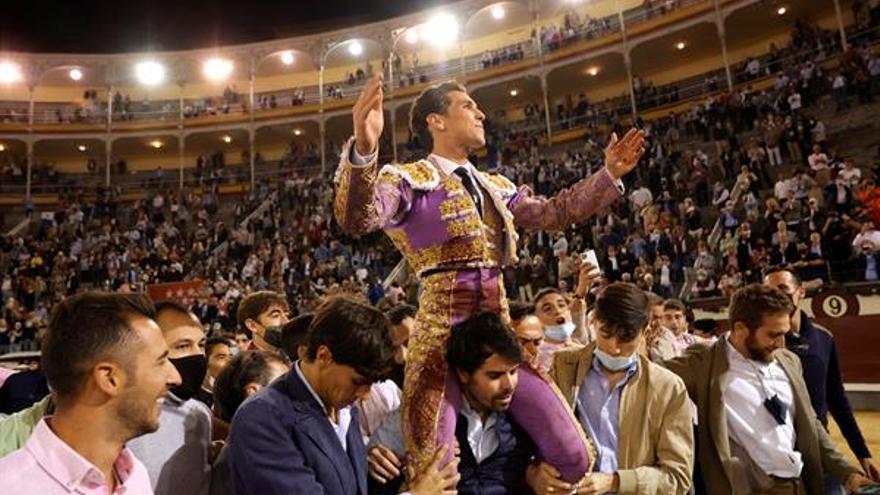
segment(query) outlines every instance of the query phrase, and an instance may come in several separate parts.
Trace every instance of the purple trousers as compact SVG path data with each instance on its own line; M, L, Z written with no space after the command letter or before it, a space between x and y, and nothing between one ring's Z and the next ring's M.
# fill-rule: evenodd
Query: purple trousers
M460 410L462 397L458 379L448 370L445 357L448 338L452 327L479 311L494 311L500 313L505 320L509 319L507 301L500 271L496 269L475 269L463 271L441 272L425 277L413 336L410 341L403 396L403 428L409 465L418 472L427 467L439 445L448 445L451 458L455 441L456 421ZM519 369L518 383L510 408L511 416L530 436L537 446L539 458L555 467L567 482L576 483L590 470L594 457L592 448L578 421L550 379L525 362Z

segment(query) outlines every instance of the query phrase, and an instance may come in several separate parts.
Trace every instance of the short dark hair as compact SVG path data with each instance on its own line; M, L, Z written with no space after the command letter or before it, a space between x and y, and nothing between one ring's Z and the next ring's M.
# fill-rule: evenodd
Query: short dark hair
M789 274L792 279L794 283L796 288L801 287L802 281L799 275L792 269L785 265L777 265L767 268L764 273L764 277L766 277L776 273L785 273Z
M244 297L239 303L236 316L239 327L245 327L245 321L249 319L255 320L273 304L282 305L286 310L290 308L284 295L273 291L264 290L252 293Z
M168 311L176 312L180 314L188 315L192 313L190 309L183 304L176 300L170 299L166 299L156 302L155 305L156 313L157 315L163 312Z
M795 309L790 297L777 288L754 283L737 290L731 298L729 309L729 325L732 330L736 322L743 322L751 332L759 328L765 316L781 313L791 314Z
M534 313L535 310L534 305L526 303L515 301L511 301L509 305L509 312L510 318L512 322L516 322L529 315Z
M649 300L649 306L652 306L651 307L664 304L664 299L658 295L652 292L647 292L646 294Z
M101 359L112 358L131 369L131 357L136 351L138 336L130 327L130 319L138 317L156 319L156 309L151 299L143 293L113 293L93 291L81 293L66 299L55 307L50 318L47 332L42 342L41 366L59 403L69 402L79 393L94 364Z
M415 306L403 303L405 304L399 304L393 307L389 310L386 313L392 325L400 325L406 317L415 318L418 310Z
M448 111L450 102L448 94L457 91L468 93L465 86L454 80L450 80L430 86L421 92L412 105L410 112L410 131L417 138L421 148L428 154L433 150L433 139L427 123L427 117L433 113L445 115Z
M205 356L209 357L213 351L216 346L225 345L231 348L233 345L228 338L219 336L208 338L205 342Z
M630 342L641 334L650 320L650 301L645 291L630 283L616 282L605 287L600 293L595 303L595 317L603 323L605 332L625 342Z
M309 328L313 320L313 315L309 313L304 313L290 320L282 327L281 342L281 347L285 354L292 359L297 359L298 355L298 346L306 344Z
M453 327L447 346L447 361L450 367L471 374L478 370L491 355L496 354L513 363L519 363L523 361L523 351L514 333L496 312L483 311L474 314L461 323Z
M664 310L679 311L683 313L687 313L687 308L681 300L677 299L668 299L663 303Z
M394 347L391 339L390 322L383 312L369 305L345 295L329 296L316 310L309 329L307 358L310 362L316 359L319 347L326 346L332 354L334 361L339 364L349 366L366 379L373 382L386 378L394 363Z
M268 385L270 376L269 366L273 363L289 365L288 361L274 352L268 351L255 350L253 351L244 351L233 357L218 375L215 382L213 391L216 402L219 408L220 418L226 421L231 421L238 408L245 399L244 388L251 383L256 383L262 386Z
M550 294L554 294L563 295L561 291L554 287L549 286L541 289L534 295L532 302L536 305L541 299Z

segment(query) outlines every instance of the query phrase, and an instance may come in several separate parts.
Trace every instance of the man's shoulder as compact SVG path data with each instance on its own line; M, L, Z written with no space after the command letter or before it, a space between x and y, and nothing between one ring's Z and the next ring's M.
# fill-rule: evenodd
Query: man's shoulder
M648 359L642 359L639 364L644 366L644 372L650 383L652 393L655 397L660 395L662 399L668 399L669 393L674 393L678 391L686 393L685 385L681 378L675 373L659 364L654 363Z
M436 167L426 160L420 160L415 162L396 164L388 164L382 167L379 173L381 178L390 181L403 181L415 190L421 190L425 191L435 189L440 184L440 174Z
M30 451L25 447L12 452L0 459L0 479L3 480L4 486L11 487L22 490L21 493L25 493L29 486L36 490L36 484L42 480L45 472L40 466L38 462Z
M487 183L491 186L498 192L506 196L511 196L517 192L517 188L515 184L506 177L499 173L493 173L481 171L479 173Z

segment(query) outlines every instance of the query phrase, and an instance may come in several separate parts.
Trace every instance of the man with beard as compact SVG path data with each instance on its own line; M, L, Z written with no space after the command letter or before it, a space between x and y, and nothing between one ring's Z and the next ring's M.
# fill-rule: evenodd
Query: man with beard
M806 291L799 277L789 269L777 268L766 272L763 283L768 286L776 287L790 297L795 307L791 320L791 330L785 337L785 346L800 358L811 403L823 425L827 428L829 413L833 416L843 435L866 474L876 481L880 482L880 473L872 461L872 457L852 410L844 389L838 355L832 333L827 329L808 317L800 307L806 295ZM828 493L839 493L839 488L835 487ZM829 482L829 488L834 485Z
M461 408L456 427L455 437L461 452L459 465L460 479L457 488L459 495L529 493L530 482L537 480L537 468L529 468L530 461L536 452L535 444L512 417L509 411L518 381L518 371L525 357L515 335L496 313L479 312L453 328L448 345L447 362L461 386ZM403 439L399 426L393 430L381 430L377 436L384 444L373 442L368 460L372 481L370 493L381 494L395 494L402 480Z
M181 376L181 383L168 392L161 406L163 412L158 430L130 442L129 447L146 466L156 495L174 495L183 493L195 495L206 495L210 488L211 467L212 457L211 453L212 415L206 405L195 398L207 373L207 362L204 351L205 339L203 327L196 316L184 306L174 301L163 301L156 304L157 312L156 320L169 349L169 359Z
M777 288L753 284L736 291L729 305L729 337L718 339L711 347L693 346L685 354L664 364L683 379L691 398L697 406L698 420L697 458L708 494L716 495L740 494L807 495L824 495L824 473L846 486L848 492L873 483L838 453L812 407L798 356L785 349L785 335L791 330L790 316L795 309L789 297Z
M147 296L140 294L114 294L90 292L72 297L58 305L52 316L42 347L42 365L53 391L56 404L55 413L40 420L24 448L0 459L0 475L4 493L12 495L62 495L75 491L84 495L113 494L142 495L153 494L147 470L125 445L131 439L158 430L161 407L168 390L181 384L180 376L168 359L169 349L155 320L155 308Z

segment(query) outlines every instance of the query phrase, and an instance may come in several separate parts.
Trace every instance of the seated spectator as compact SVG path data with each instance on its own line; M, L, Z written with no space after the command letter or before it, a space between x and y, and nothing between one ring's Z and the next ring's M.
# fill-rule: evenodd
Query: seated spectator
M690 402L682 380L639 353L644 334L651 321L650 301L645 292L632 284L616 283L605 287L595 303L596 341L584 348L563 350L555 354L552 376L598 450L598 456L594 471L578 488L593 493L644 494L686 494L690 488L693 463L693 421ZM559 486L559 479L554 479L551 486L565 490L571 487Z
M821 495L825 493L823 477L826 473L845 486L848 492L874 484L839 454L811 406L798 357L785 349L785 336L791 327L790 316L794 309L791 299L779 289L753 284L738 290L732 298L729 309L730 334L709 346L692 347L686 354L664 364L682 378L698 412L698 461L708 494L732 494L736 493Z
M258 291L245 296L239 304L237 314L238 325L242 331L247 330L253 337L253 341L246 350L254 350L254 348L262 350L278 351L281 346L281 327L289 320L289 307L287 301L283 295L272 291Z
M391 366L394 352L387 318L379 310L339 296L327 300L316 310L309 332L307 358L295 363L291 372L257 393L239 408L233 419L228 446L228 462L233 492L239 495L272 493L299 494L334 494L365 493L367 489L367 472L366 453L359 430L358 413L350 407L356 399L366 397L372 384L384 377ZM438 493L457 482L454 463L449 463L442 471L437 468L442 452L428 470L415 476L410 490L412 494Z
M170 350L168 358L178 371L182 382L168 392L161 404L162 413L159 430L129 442L129 447L138 458L143 461L149 473L154 492L160 495L170 495L178 493L207 494L210 486L212 456L211 447L211 411L195 397L206 377L207 363L204 353L205 340L203 327L195 315L177 301L162 301L156 305L157 312L156 319Z
M89 292L74 296L60 303L53 312L43 344L43 367L53 392L56 407L53 415L43 418L36 426L25 447L0 460L0 473L5 493L26 495L69 493L72 489L87 495L111 493L152 494L149 476L145 467L125 446L126 442L159 429L162 400L170 389L181 384L180 376L168 359L169 349L155 320L155 307L146 295Z

